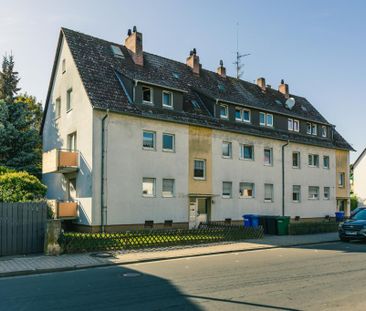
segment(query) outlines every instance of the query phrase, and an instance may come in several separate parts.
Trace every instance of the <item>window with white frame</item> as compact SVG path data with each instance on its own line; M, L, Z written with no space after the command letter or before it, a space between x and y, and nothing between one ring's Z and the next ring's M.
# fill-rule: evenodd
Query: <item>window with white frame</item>
M68 150L72 151L76 151L77 149L77 133L75 132L72 133L67 136L67 146Z
M322 137L325 137L323 138L327 137L327 127L326 126L322 126Z
M223 142L222 143L222 157L227 158L231 158L232 156L232 143L230 142L225 141Z
M146 197L154 197L155 195L155 187L156 179L154 178L143 178L142 193L143 196Z
M308 165L311 167L319 167L319 155L313 154L309 154L308 157Z
M330 160L329 156L323 156L323 168L328 169L330 168Z
M143 131L143 148L146 149L155 150L156 142L156 133L152 131Z
M300 168L300 152L293 152L292 155L292 167L295 168Z
M273 202L273 184L264 184L264 202Z
M73 90L70 88L71 89L67 90L67 97L66 106L66 110L69 111L72 109L72 96Z
M271 127L273 127L273 116L272 114L268 114L267 112L266 117L266 126Z
M300 202L301 200L301 186L299 185L293 185L292 194L292 201L295 202Z
M173 179L163 179L162 182L162 196L165 197L173 197L174 195L174 188L175 180Z
M56 99L55 104L55 118L59 118L61 115L61 99L60 97Z
M260 112L259 115L259 124L262 126L273 127L273 115L268 113Z
M220 118L227 119L228 119L228 106L223 104L222 103L219 107Z
M341 188L345 186L345 174L344 172L340 172L339 174L338 172L338 187Z
M246 122L250 123L251 121L251 111L247 109L243 109L242 115L242 119L245 123Z
M240 158L246 160L254 160L254 146L252 145L241 144L240 147Z
M225 198L231 198L232 196L232 182L223 182L222 185L222 197Z
M288 119L288 130L293 131L294 127L293 126L293 119L289 118Z
M266 124L266 114L264 112L260 112L259 115L259 123L261 126L265 126Z
M153 94L152 94L153 92L151 87L143 86L142 89L143 103L150 104L154 103L153 102Z
M317 134L317 125L316 124L312 124L311 127L311 134L316 136Z
M273 165L273 150L270 148L265 148L264 151L264 165L270 166Z
M240 108L235 108L235 120L238 121L242 121L242 109Z
M237 121L250 123L251 121L251 111L249 109L237 108L239 107L235 108L235 120Z
M163 91L162 94L163 107L168 108L173 108L173 96L172 92L167 91Z
M307 134L311 134L312 132L312 124L308 122L307 125Z
M254 183L242 182L239 185L239 194L240 198L253 198L255 194L254 193L254 187L255 187Z
M205 179L206 169L206 162L205 160L197 159L195 160L194 161L194 178L199 179Z
M319 200L319 187L317 186L309 186L308 189L308 199L311 200Z
M295 132L299 132L300 128L300 121L295 119L294 118L293 125L293 129Z
M163 147L163 151L168 151L173 152L175 149L175 135L173 134L163 133L162 141Z
M330 198L330 187L324 187L324 200L329 200Z

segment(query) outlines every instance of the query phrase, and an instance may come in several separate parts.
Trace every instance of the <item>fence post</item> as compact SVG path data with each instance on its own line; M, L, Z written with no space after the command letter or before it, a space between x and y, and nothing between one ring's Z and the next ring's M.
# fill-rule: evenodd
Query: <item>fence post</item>
M61 251L61 248L58 242L61 232L61 221L59 220L51 219L53 220L48 220L46 225L45 236L44 251L45 255L49 255L54 256L60 255Z

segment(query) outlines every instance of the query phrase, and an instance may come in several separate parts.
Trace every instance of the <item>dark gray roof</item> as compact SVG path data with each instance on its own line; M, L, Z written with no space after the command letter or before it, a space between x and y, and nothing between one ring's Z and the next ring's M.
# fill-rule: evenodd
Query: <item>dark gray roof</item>
M205 108L205 99L220 100L291 116L332 126L305 98L291 94L297 104L290 110L285 107L285 97L275 89L268 89L264 92L255 84L230 77L223 78L214 72L202 69L199 76L193 74L191 69L183 63L145 52L144 53L144 66L135 65L126 48L122 45L110 42L64 28L62 28L60 36L64 36L70 49L90 100L94 108L158 119L171 120L177 122L200 125L232 131L242 132L259 136L274 137L283 140L290 140L304 143L351 150L351 146L337 133L332 141L272 129L268 129L250 124L240 124L215 118ZM184 91L184 111L169 111L153 107L144 107L131 103L117 76L138 80ZM111 45L119 46L125 57L115 57L112 52ZM196 99L202 109L197 110L192 107L191 99Z

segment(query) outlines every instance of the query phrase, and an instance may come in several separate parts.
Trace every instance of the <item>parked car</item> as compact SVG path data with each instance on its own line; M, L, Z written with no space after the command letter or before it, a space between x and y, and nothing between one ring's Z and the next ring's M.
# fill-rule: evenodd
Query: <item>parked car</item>
M350 214L351 218L353 216L361 210L366 208L366 206L360 206L358 207L352 211L351 212L351 216Z
M347 220L339 225L338 229L339 237L341 241L345 241L366 239L366 208L362 208L348 220Z

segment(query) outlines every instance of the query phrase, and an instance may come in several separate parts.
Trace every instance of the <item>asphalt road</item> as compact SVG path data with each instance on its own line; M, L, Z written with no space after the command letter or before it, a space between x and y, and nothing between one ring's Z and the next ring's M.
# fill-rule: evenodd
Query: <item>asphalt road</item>
M287 248L208 256L130 265L121 267L99 268L39 275L4 278L0 279L0 310L150 310L330 310L366 310L366 243L331 243L304 247Z

